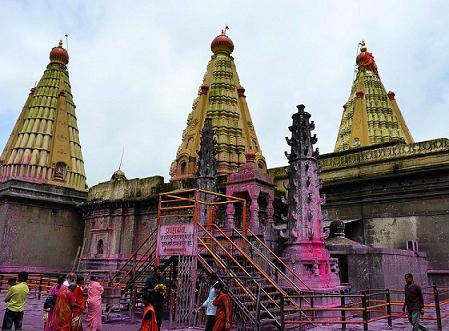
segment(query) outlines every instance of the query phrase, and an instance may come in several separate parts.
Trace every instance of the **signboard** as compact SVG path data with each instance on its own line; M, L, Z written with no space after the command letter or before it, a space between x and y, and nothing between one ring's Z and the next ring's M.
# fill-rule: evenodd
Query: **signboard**
M195 228L193 224L169 224L165 225L160 225L158 230L157 247L157 256L191 256L196 254L196 241Z

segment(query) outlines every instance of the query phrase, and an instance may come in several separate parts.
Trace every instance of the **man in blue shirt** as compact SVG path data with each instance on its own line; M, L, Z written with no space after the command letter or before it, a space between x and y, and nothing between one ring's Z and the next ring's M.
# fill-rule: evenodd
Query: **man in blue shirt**
M205 308L206 314L206 324L205 331L212 331L213 328L215 323L215 316L217 308L217 307L213 305L213 302L216 297L216 295L214 285L219 282L218 281L218 276L214 273L213 273L209 275L209 280L210 288L208 297L204 302L199 308L199 310L204 310Z

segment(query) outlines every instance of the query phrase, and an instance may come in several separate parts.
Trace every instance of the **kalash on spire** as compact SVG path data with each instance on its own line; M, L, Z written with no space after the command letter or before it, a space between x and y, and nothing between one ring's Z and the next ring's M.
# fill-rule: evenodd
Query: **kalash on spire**
M395 100L395 94L391 91L387 93L380 79L377 66L372 53L368 52L365 42L363 40L360 44L360 53L356 56L357 72L356 77L353 83L349 99L343 107L343 113L335 147L335 152L346 150L359 147L400 140L410 144L414 142L403 117Z
M198 97L193 101L192 111L188 116L186 128L183 132L182 141L170 170L171 180L193 178L196 172L197 161L202 129L206 118L210 118L216 142L216 149L217 171L218 175L227 175L238 170L239 166L246 162L245 151L249 149L255 152L256 158L255 163L266 172L266 163L261 150L246 101L245 90L240 83L233 57L231 55L234 49L234 43L226 34L227 26L221 34L214 38L211 44L212 56L198 92Z
M58 46L52 48L49 58L50 62L38 84L32 88L13 130L0 158L0 183L12 179L31 182L48 184L70 188L79 191L86 191L86 180L75 111L75 105L73 101L67 66L70 58L61 40Z

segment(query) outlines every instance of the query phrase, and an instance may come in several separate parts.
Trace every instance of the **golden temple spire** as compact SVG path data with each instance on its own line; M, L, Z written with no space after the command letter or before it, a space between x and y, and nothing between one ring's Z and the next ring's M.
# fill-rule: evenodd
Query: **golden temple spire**
M400 111L393 94L387 93L380 79L377 66L373 54L369 52L363 39L359 44L360 46L360 52L356 58L357 72L352 87L350 97L343 107L343 113L335 147L336 152L358 147L393 141L402 139L407 143L412 143L414 142L403 117Z
M245 90L240 83L233 57L231 55L234 49L233 41L225 33L230 28L226 26L222 33L213 39L211 46L213 54L209 63L201 85L198 92L198 97L193 101L192 111L188 116L186 128L183 133L183 139L170 170L171 180L193 178L196 171L197 161L202 129L206 118L212 118L212 127L217 145L217 169L218 175L227 175L238 170L239 166L245 163L245 150L252 149L256 155L256 164L262 169L266 171L266 163L261 150L246 101Z
M86 180L75 111L75 105L73 101L67 67L69 60L68 52L64 48L61 40L58 46L52 48L49 58L50 62L38 84L32 88L0 158L0 181L2 182L12 179L56 185L74 189L80 191L86 191Z

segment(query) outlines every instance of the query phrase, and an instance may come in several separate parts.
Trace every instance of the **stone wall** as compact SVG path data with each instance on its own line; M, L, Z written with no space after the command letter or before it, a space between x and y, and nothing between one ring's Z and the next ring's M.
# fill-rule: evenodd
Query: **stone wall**
M156 222L158 194L161 190L169 190L176 188L176 184L164 184L163 177L157 176L140 179L127 180L123 172L117 171L108 182L101 183L92 187L89 191L88 200L82 207L83 218L85 222L84 237L84 246L81 261L81 269L88 270L116 270L141 246L156 227ZM152 244L148 241L143 247Z
M0 272L26 270L38 272L56 272L67 271L71 269L78 250L81 249L84 225L76 206L77 202L81 200L83 195L67 189L56 189L48 185L30 184L16 182L12 183L4 183L0 189Z
M353 149L343 152L321 155L318 161L321 171L319 176L323 184L321 192L326 195L326 203L324 207L328 214L329 219L340 219L346 222L347 237L368 246L404 249L408 240L418 241L419 250L426 253L433 269L449 269L449 186L449 139L436 139L412 144L390 143ZM282 183L288 180L283 167L268 170L270 175L275 179L276 188L284 191Z
M334 246L329 249L332 257L338 257L341 262L345 256L347 266L342 265L341 268L347 268L349 271L348 276L348 281L353 291L378 288L401 289L404 287L404 275L407 273L412 273L416 282L424 287L428 285L427 271L428 269L428 262L424 253L395 249L360 247L342 247Z

